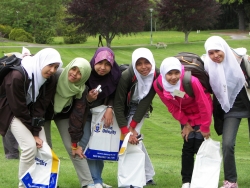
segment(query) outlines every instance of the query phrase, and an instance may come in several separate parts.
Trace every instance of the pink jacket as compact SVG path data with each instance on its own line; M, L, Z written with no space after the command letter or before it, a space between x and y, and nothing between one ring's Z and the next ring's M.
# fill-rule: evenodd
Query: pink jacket
M200 125L200 130L205 133L210 132L210 126L212 119L212 99L210 94L204 92L205 89L197 78L192 76L191 78L191 82L195 98L189 97L186 93L183 98L177 96L173 97L168 91L164 90L162 83L162 77L160 74L157 79L159 84L163 87L163 92L158 88L156 79L153 84L153 85L156 92L159 96L163 103L167 106L168 110L176 120L180 121L180 124L185 125L188 121L191 126ZM181 83L180 91L184 91L182 84L184 73L184 69L182 66L182 74L180 79Z

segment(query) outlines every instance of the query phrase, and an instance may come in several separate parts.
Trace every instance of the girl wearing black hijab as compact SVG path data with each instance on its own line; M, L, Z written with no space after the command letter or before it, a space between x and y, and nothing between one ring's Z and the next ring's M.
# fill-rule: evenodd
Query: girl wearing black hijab
M112 50L106 47L99 47L96 51L93 57L90 62L92 70L89 78L86 84L89 88L89 91L86 97L89 104L90 109L102 105L106 105L107 107L106 111L103 117L105 125L109 126L109 125L113 123L113 102L116 88L118 83L121 76L121 72L117 63L116 63L114 54ZM96 188L103 188L103 182L101 176L104 165L103 160L88 160L88 163L93 180ZM80 145L83 149L87 146L91 133L91 123L92 115L90 110L88 116L86 123L84 127L84 134L81 140ZM97 85L101 85L101 92L96 92L95 89L99 86Z

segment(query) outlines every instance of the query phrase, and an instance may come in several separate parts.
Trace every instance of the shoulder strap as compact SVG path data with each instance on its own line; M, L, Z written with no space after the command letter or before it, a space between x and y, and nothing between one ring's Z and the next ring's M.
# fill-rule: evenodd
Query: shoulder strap
M183 86L185 91L190 97L194 97L194 95L191 83L191 71L185 71L183 79Z
M19 71L24 77L24 87L25 97L27 95L26 90L26 89L25 85L27 80L24 68L21 66L17 66L13 67L10 67L10 69ZM1 94L0 98L2 98L6 96L6 94L2 95Z
M243 57L241 64L240 65L245 78L248 85L247 88L250 88L250 79L248 75L246 67L246 63L249 63L247 62L246 62L244 58Z
M24 77L24 90L25 96L27 96L26 89L26 87L25 87L27 79L25 71L23 67L21 66L16 66L10 69L18 70Z
M132 83L134 83L137 79L135 75L136 74L134 74L131 80Z
M163 89L158 80L159 79L156 79L156 83L158 88L162 93L163 91Z
M250 56L248 55L244 55L242 60L244 61L245 69L246 67L246 72L249 78L250 74Z
M248 118L248 128L249 134L248 132L249 136L249 144L250 142L250 118Z

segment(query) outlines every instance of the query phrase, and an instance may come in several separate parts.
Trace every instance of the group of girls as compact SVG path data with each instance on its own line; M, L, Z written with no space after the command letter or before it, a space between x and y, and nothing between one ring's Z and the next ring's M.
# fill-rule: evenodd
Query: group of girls
M218 118L223 119L222 143L224 167L224 177L223 188L238 188L234 151L235 141L241 118L250 118L249 102L245 88L245 78L241 70L240 64L237 60L228 44L221 37L211 36L205 43L206 56L204 61L206 70L209 74L210 82L213 91L214 101L196 77L191 76L191 83L194 94L192 97L185 93L182 82L185 71L179 60L174 57L168 57L161 62L160 70L156 68L152 52L146 48L137 48L132 55L132 62L128 69L121 73L113 51L106 47L98 48L90 62L83 58L75 58L63 69L60 55L55 49L49 48L43 49L33 56L25 56L21 62L25 75L15 70L11 71L5 78L0 88L0 115L0 132L3 136L10 130L19 144L21 151L19 166L19 178L25 173L34 162L37 149L42 147L43 142L47 140L48 144L52 147L50 128L50 121L54 120L66 149L75 168L81 187L94 188L110 187L102 182L102 173L105 163L101 160L87 160L83 154L91 134L91 108L106 104L107 108L103 118L107 127L113 123L113 110L123 135L126 136L130 131L129 144L139 145L145 155L145 185L155 185L153 178L155 171L143 143L139 141L137 137L140 133L144 120L148 115L153 98L156 92L174 118L180 122L181 134L183 138L182 158L181 162L182 188L189 188L191 181L194 162L194 156L197 152L204 139L210 137L210 128L213 111L218 117L217 108L225 113ZM44 126L33 126L31 120L36 117L46 117ZM96 92L95 89L98 85L102 85L102 93ZM24 187L21 181L18 187Z
M236 167L234 150L237 132L242 118L250 118L250 106L248 90L246 86L246 80L241 67L241 58L237 58L233 49L228 45L224 39L218 36L212 36L207 39L204 46L206 51L204 59L205 69L209 76L209 80L213 93L213 101L210 95L196 77L191 76L191 83L194 94L194 97L190 97L185 93L182 82L185 70L177 58L171 57L164 59L160 68L160 75L153 85L162 102L167 106L168 110L176 120L180 121L181 127L181 134L183 138L182 159L182 167L181 171L182 179L182 188L189 188L191 182L194 163L194 156L197 152L204 139L210 137L210 129L212 114L214 118L214 126L223 127L222 134L222 149L223 157L224 179L223 184L220 188L238 188ZM159 90L158 83L162 86L163 91Z
M94 188L108 187L108 185L104 184L101 177L104 164L102 160L88 160L83 156L83 151L87 144L91 133L91 114L90 109L100 105L108 105L103 118L107 126L113 123L113 113L115 100L121 100L115 95L117 87L123 77L112 50L106 47L102 47L97 49L93 57L90 62L83 58L75 58L64 68L62 68L62 62L60 54L55 49L47 48L40 51L33 56L26 56L22 59L21 64L23 68L24 74L16 70L11 71L5 78L1 86L0 111L0 132L4 137L9 130L17 141L21 150L19 166L19 179L31 167L34 162L37 150L42 147L44 140L52 147L50 128L51 120L54 120L66 149L75 168L81 187ZM130 142L137 145L139 142L136 137L139 132L147 110L145 110L145 114L138 113L136 108L144 108L148 109L155 93L152 87L155 71L155 63L152 53L147 49L141 48L133 54L133 63L132 72L139 67L135 74L138 80L134 83L133 112L129 113L131 125L124 124L123 119L126 119L125 113L119 110L120 117L122 120L120 126L124 134L127 134L129 129L133 129L134 135L130 137ZM154 184L153 177L155 173L148 157L149 169L145 168L148 184ZM34 118L46 118L43 126L34 125ZM100 84L102 87L102 93L95 92L95 88ZM127 78L123 83L128 89L131 81ZM147 90L141 95L139 91L140 89ZM18 187L25 187L20 180ZM146 66L146 72L141 69ZM138 59L141 61L136 65ZM135 127L139 128L137 133ZM128 106L124 104L124 109Z

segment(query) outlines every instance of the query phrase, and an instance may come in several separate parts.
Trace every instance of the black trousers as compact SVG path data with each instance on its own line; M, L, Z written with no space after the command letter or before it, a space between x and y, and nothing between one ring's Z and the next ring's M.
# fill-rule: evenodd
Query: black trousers
M184 141L182 151L182 170L181 168L182 182L184 183L191 182L192 175L193 171L194 163L194 155L197 154L198 151L204 139L201 133L199 132L194 132L196 131L192 132L191 132L188 137L188 142L184 139L183 139ZM197 130L199 129L199 126L195 126L194 129Z

